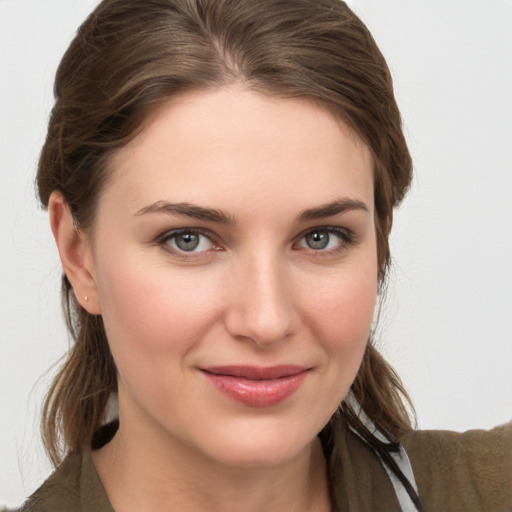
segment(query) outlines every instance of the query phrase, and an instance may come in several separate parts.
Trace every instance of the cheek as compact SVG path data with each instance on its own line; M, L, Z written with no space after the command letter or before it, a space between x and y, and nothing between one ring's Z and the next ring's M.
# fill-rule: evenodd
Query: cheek
M324 332L325 336L332 346L357 344L367 340L373 318L376 303L378 288L378 280L376 266L372 265L373 258L369 264L354 266L348 270L342 270L315 283L309 283L307 304L304 309L310 320L317 330Z
M346 396L358 372L369 338L377 296L377 277L375 267L369 267L356 272L353 267L345 272L341 271L334 274L321 285L318 279L314 287L310 281L308 300L304 302L304 318L309 328L311 338L321 351L322 356L318 376L318 386L309 412L317 421L315 425L318 431L324 427Z
M145 359L157 358L161 353L172 351L179 353L186 352L199 338L215 314L212 306L217 303L214 294L220 288L214 285L215 281L214 275L209 277L197 272L187 272L157 263L152 264L150 259L138 257L136 253L125 255L114 262L104 257L99 273L98 285L103 319L112 351L118 365L130 357L139 357Z
M339 403L347 393L359 369L369 337L375 309L378 287L376 267L370 265L357 268L345 273L341 272L325 282L323 287L311 288L316 293L310 293L306 309L313 336L322 346L323 352L328 359L326 379L326 384L329 388L328 394L333 398L333 404Z
M142 410L152 404L153 410L179 409L181 399L190 387L189 372L184 371L184 367L214 321L218 312L213 307L217 302L213 295L220 287L214 286L213 277L206 278L193 272L183 272L160 265L153 266L144 264L136 257L125 257L120 264L106 265L102 268L100 292L103 319L111 351L119 374L120 388L127 391L131 401L137 402Z
M351 382L356 374L362 359L369 337L374 314L376 299L376 286L350 286L349 283L344 283L344 289L333 293L330 304L319 317L322 322L321 330L324 347L330 358L332 365L338 371L340 376L348 377Z

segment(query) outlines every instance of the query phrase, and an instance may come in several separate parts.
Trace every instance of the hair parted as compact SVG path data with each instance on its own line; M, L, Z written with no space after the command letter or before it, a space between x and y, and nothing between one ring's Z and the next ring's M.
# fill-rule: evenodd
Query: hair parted
M59 65L54 86L55 101L38 167L37 184L40 201L46 208L52 191L60 191L68 205L78 229L87 230L93 226L98 195L109 176L109 162L113 153L136 136L150 113L173 96L191 89L212 88L235 83L261 94L278 97L302 97L318 102L345 121L371 150L374 162L375 216L380 281L382 285L390 260L388 237L392 226L393 208L401 201L411 182L412 164L401 126L401 118L394 96L391 76L385 61L367 28L343 1L333 0L104 0L81 26ZM90 441L93 433L101 424L108 398L117 388L116 367L110 352L101 316L89 315L77 302L68 279L63 275L63 304L69 329L74 341L64 365L56 377L45 402L42 429L46 450L56 466L65 454ZM376 427L393 439L399 438L411 428L406 406L410 402L397 375L369 342L359 372L351 388L354 398ZM373 436L358 419L356 412L347 400L322 433L335 443L335 424L342 416L365 437L371 440Z

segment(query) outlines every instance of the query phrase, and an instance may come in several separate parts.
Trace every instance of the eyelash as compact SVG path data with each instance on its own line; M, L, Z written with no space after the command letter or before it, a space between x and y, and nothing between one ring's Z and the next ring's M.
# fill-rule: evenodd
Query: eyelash
M346 228L323 226L319 227L311 228L299 235L293 245L294 250L303 250L310 251L315 258L332 256L344 252L347 248L355 243L356 239L354 233ZM198 235L207 238L212 245L214 251L219 251L223 248L215 242L215 238L211 232L198 228L181 228L165 232L156 239L156 242L164 251L184 260L191 260L199 258L211 250L200 251L196 252L192 251L186 251L170 247L169 242L176 239L178 236L186 234ZM336 247L325 250L321 249L317 250L308 247L296 248L297 244L303 241L308 235L324 233L338 237L340 240Z
M172 248L169 246L169 242L176 239L178 236L186 234L198 235L207 238L214 248L214 250L222 250L220 246L214 241L214 237L211 232L197 228L181 228L165 232L157 238L156 242L164 251L184 260L191 260L199 257L207 251L201 251L197 252L189 251L184 251L179 249Z
M323 226L312 228L300 234L294 246L299 242L303 241L308 235L323 233L326 233L330 235L334 235L340 239L340 242L333 248L325 250L315 250L310 248L304 247L304 249L310 251L315 258L327 257L339 254L345 251L356 242L355 234L351 231L345 228Z

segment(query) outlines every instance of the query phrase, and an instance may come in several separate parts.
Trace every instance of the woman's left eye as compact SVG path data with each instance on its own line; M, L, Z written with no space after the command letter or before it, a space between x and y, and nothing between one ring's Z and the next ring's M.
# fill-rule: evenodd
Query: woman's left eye
M315 251L334 251L338 249L342 249L353 241L353 236L346 230L338 228L318 228L308 232L299 239L298 247Z
M166 250L178 253L198 253L208 251L214 248L214 244L209 237L197 230L182 229L173 231L167 233L159 239L159 243L164 246Z

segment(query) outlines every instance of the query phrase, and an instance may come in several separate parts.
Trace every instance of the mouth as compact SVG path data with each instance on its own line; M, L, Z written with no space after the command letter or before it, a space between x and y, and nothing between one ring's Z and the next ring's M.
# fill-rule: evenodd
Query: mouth
M295 365L282 365L266 367L232 365L230 366L223 366L200 368L205 377L223 394L229 398L250 407L268 407L276 405L291 397L301 386L306 378L311 368Z

